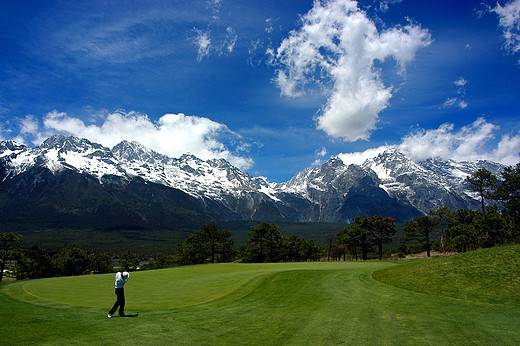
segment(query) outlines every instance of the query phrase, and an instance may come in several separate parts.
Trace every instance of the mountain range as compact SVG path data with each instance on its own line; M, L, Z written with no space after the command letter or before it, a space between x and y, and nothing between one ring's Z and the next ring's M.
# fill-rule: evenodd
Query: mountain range
M222 159L202 160L188 153L178 158L172 158L156 152L136 142L122 141L111 149L85 139L71 136L54 135L37 147L31 148L11 140L0 141L0 219L8 223L44 224L48 227L80 224L92 226L138 228L158 227L162 228L183 227L218 220L244 220L314 222L349 222L357 215L381 215L393 217L399 221L406 221L439 207L447 206L453 209L479 207L479 196L469 188L463 179L483 167L498 175L504 166L490 161L459 162L439 159L415 160L394 148L383 150L359 164L347 164L339 157L333 157L320 167L311 167L299 172L289 181L282 183L270 183L265 178L251 176Z

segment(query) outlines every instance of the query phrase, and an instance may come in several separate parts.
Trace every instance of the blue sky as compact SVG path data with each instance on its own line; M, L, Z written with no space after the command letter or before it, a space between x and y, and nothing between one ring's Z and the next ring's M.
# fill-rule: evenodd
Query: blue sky
M282 1L194 0L186 1L0 1L0 139L13 139L33 147L57 132L83 137L110 147L124 139L137 141L174 158L188 151L203 159L221 157L252 174L278 182L287 181L299 170L322 163L334 155L355 161L388 146L397 147L419 160L434 156L458 160L489 159L511 165L520 162L520 0L498 1L365 0Z

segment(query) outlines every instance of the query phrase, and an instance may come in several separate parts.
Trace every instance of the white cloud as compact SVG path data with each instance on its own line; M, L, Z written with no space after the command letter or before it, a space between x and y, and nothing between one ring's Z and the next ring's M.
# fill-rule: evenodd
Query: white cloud
M196 28L193 29L197 36L190 38L197 49L197 61L201 62L204 57L208 56L212 53L217 53L218 55L229 54L233 52L237 42L238 36L233 28L229 26L224 30L212 30L208 25L208 29L204 31Z
M310 165L313 166L318 166L323 164L324 162L324 158L327 154L327 149L324 147L318 148L320 149L315 150L315 161Z
M459 107L460 109L464 109L468 107L468 104L464 99L466 95L466 90L465 86L469 83L464 77L460 77L453 82L453 83L457 88L457 94L461 96L455 97L451 97L446 100L443 105L447 108L452 107Z
M516 163L520 163L520 158L519 154L520 150L520 135L511 136L509 135L504 135L501 140L498 144L497 148L489 155L490 159L499 158L495 160L509 165L515 165Z
M489 123L484 118L480 118L471 124L463 127L458 131L454 131L454 125L449 123L443 124L437 129L429 130L418 130L404 137L401 144L397 147L416 159L422 160L433 157L439 157L445 159L453 159L459 161L484 159L498 162L509 165L512 165L520 162L520 135L513 136L507 135L503 135L496 148L491 150L488 149L495 137L495 132L499 130L499 126Z
M158 152L171 157L178 157L189 152L202 159L223 158L241 169L249 169L253 164L252 159L236 154L237 150L243 152L247 148L247 144L242 143L239 135L231 131L224 125L213 121L205 117L189 116L182 114L166 114L153 123L146 115L135 112L124 113L118 112L106 115L101 125L87 125L82 120L56 111L47 114L43 120L43 128L31 128L33 135L37 134L35 144L40 144L42 140L55 133L62 133L85 138L111 148L123 140L136 141ZM230 142L237 142L237 149L234 153L226 142L229 138ZM21 130L20 137L27 137L28 131L23 134Z
M25 143L25 137L33 137L35 142L41 142L45 139L39 132L39 124L37 118L32 115L26 115L25 117L19 120L19 127L20 129L18 135L14 139L16 142Z
M383 12L387 12L392 4L393 5L400 3L404 0L382 0L380 3L380 10Z
M237 35L232 27L227 27L226 32L226 40L225 40L223 45L225 49L229 53L233 52L235 46L237 41Z
M458 100L459 99L455 97L453 98L449 98L444 102L444 106L446 107L450 107L456 104Z
M234 51L238 39L238 35L233 27L225 24L220 17L223 2L220 0L211 0L207 2L208 6L212 13L211 18L206 26L205 30L194 28L196 36L191 38L197 49L197 61L200 62L205 57L215 52L217 55L230 54Z
M194 30L197 34L195 38L194 39L194 44L196 45L197 49L197 61L199 61L200 62L203 58L209 54L211 43L208 32L204 32L198 29L194 28Z
M369 149L362 152L346 153L339 154L338 157L343 161L345 165L355 164L356 165L360 165L364 163L367 159L375 157L387 149L391 148L391 146L379 146L381 147L373 148Z
M466 85L467 83L468 85L468 81L463 77L459 77L454 83L457 87L461 87Z
M318 157L325 157L327 153L327 149L325 147L321 147L321 148L316 150L315 152L315 156Z
M436 129L425 130L419 129L403 137L400 144L382 146L370 149L363 152L345 153L339 154L338 157L343 160L345 164L363 164L367 159L375 157L389 148L397 149L417 160L424 160L430 158L452 159L458 161L488 160L508 165L514 165L520 162L520 134L514 135L504 134L499 141L494 141L495 133L499 130L499 126L489 123L484 118L480 118L471 124L463 127L457 131L453 124L447 123L441 125Z
M366 140L376 127L379 113L387 107L392 96L392 87L386 87L381 79L380 72L374 65L375 60L383 61L387 58L393 58L401 69L413 59L417 50L430 44L431 40L429 32L413 24L378 32L376 26L358 6L356 1L346 0L333 0L314 3L314 7L302 17L302 24L300 28L290 32L289 37L285 38L276 51L275 61L280 67L276 73L275 82L281 90L282 95L293 97L301 96L312 83L321 86L330 84L328 101L316 118L318 128L324 131L330 136L349 141Z
M274 26L273 25L276 20L271 19L273 18L269 18L265 20L266 25L265 30L266 33L271 34L272 34L274 30Z
M445 101L443 105L447 108L455 106L460 107L458 108L463 109L467 107L468 105L469 104L465 101L456 97L452 97L454 98L449 98Z
M496 6L490 10L496 13L499 17L499 25L503 31L503 35L505 40L505 48L509 50L514 53L520 52L520 0L514 0L509 2L504 6L501 5L497 2Z
M33 134L37 132L39 127L37 119L32 115L28 115L20 121L21 124L20 129L20 133L23 134Z

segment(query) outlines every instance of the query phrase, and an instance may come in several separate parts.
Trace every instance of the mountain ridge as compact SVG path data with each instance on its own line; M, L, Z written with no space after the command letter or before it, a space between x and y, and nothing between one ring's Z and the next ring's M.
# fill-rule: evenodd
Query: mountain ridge
M466 208L479 208L478 196L468 188L463 179L480 168L486 168L497 175L504 166L488 161L457 162L452 160L431 159L416 161L394 148L388 148L368 158L361 164L346 163L339 157L333 157L320 167L310 167L295 174L289 181L281 183L269 183L266 179L252 176L238 169L223 159L202 160L188 153L178 158L172 158L150 149L135 141L122 141L111 149L83 138L61 135L55 135L45 140L40 146L33 148L8 140L0 142L0 190L12 197L7 186L20 175L28 175L25 180L32 180L36 185L45 183L31 169L47 170L56 176L69 171L89 177L99 184L118 189L126 189L135 181L152 184L183 193L201 206L194 209L198 213L212 215L213 219L232 220L253 220L311 222L350 222L354 216L380 214L394 217L402 222L426 213L431 209L447 206L453 209Z

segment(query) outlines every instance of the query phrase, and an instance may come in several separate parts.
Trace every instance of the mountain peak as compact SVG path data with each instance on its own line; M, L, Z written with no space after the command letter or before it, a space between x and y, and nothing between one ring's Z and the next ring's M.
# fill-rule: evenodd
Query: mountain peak
M6 139L8 140L1 141L0 144L0 151L7 150L5 149L12 150L18 150L22 149L27 148L24 144L19 143L11 139Z
M76 137L77 136L68 136L60 134L57 134L50 137L46 140L40 146L40 148L45 149L56 149L65 151L69 151L84 152L88 150L99 149L105 149L102 145L95 143L90 142L88 139Z
M194 161L198 162L203 161L191 153L189 152L184 154L179 158L180 161L185 162L190 161Z
M5 140L1 142L0 143L0 157L8 156L9 155L18 153L27 149L28 148L24 145L16 142L16 141L9 139L10 140Z
M158 153L136 141L130 141L124 140L113 147L111 151L114 156L119 159L132 162L135 161L153 163L165 163L171 160L170 158L162 154Z

